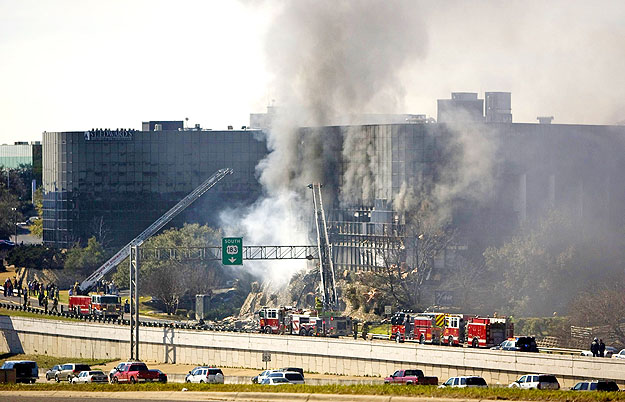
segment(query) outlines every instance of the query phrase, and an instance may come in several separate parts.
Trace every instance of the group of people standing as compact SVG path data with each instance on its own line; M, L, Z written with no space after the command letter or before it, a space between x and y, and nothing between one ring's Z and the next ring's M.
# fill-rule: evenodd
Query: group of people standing
M605 349L606 347L602 339L598 339L596 336L591 344L590 349L591 353L592 351L593 357L605 357Z
M4 297L11 296L13 296L13 290L15 289L19 289L19 285L16 276L13 280L13 282L10 278L6 278L6 279L3 285L3 293Z

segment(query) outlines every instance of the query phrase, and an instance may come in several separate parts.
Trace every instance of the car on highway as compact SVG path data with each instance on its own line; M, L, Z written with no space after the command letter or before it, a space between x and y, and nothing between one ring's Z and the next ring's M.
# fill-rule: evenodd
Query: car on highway
M60 369L61 365L56 365L46 371L45 375L46 381L49 381L55 379L55 375Z
M89 371L91 370L90 366L86 364L72 363L66 363L61 366L59 370L54 377L57 383L61 381L67 381L71 382L71 379L76 376L83 371Z
M115 372L113 376L113 383L127 383L134 384L140 382L159 382L159 374L153 371L150 371L145 363L141 362L132 362L132 363L124 365L123 369Z
M282 377L278 377L274 378L266 378L261 381L260 384L265 385L279 385L292 384L291 382L286 379Z
M19 361L5 361L0 369L6 370L15 369L16 373L16 383L29 383L34 384L38 377L38 364L34 361L21 360Z
M615 392L619 391L619 388L615 381L603 380L594 380L592 381L586 381L578 382L575 386L571 388L571 390L578 391L600 391Z
M298 372L299 373L304 377L304 371L302 368L296 367L287 367L285 368L281 368L277 371L287 372L286 371Z
M215 383L224 384L224 377L223 373L220 368L205 366L200 366L195 368L188 373L185 378L185 383Z
M619 352L612 355L612 358L617 359L621 359L625 360L625 349L623 349L619 351Z
M125 365L133 363L131 362L122 362L117 365L117 366L110 370L108 376L110 384L111 383L113 383L113 377L116 372L121 371L122 371L125 366Z
M477 376L460 376L458 377L452 377L448 379L444 384L439 385L439 388L489 388L483 377Z
M519 336L517 337L509 338L498 345L491 347L492 350L506 350L510 351L533 352L539 352L536 342L534 337L526 336Z
M278 372L281 370L272 369L268 369L255 376L251 378L252 383L256 383L260 384L264 379L268 377L269 374L274 372Z
M267 378L271 379L282 378L286 379L289 382L295 384L305 384L304 378L302 374L298 372L290 371L282 372L284 371L273 372L268 374Z
M101 370L97 370L93 371L83 371L78 374L78 376L72 377L71 382L72 384L89 383L107 383L108 379L107 375Z
M557 379L554 375L548 374L528 374L522 376L517 380L509 385L509 388L531 389L535 389L546 390L544 389L555 390L560 389L559 383Z
M158 382L163 383L167 383L168 381L167 374L158 369L151 369L148 371L152 372L156 372L158 375Z

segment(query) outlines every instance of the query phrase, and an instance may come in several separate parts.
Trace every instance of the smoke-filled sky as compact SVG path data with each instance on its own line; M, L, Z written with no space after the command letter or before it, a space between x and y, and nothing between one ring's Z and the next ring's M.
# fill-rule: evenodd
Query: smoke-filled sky
M217 129L248 124L249 112L262 112L273 98L278 105L287 101L279 74L292 73L288 64L277 68L278 43L291 51L315 49L316 38L310 34L324 32L323 44L336 32L291 23L283 17L293 12L306 13L323 29L323 18L337 18L325 1L245 1L239 2L110 0L106 1L64 0L49 2L30 0L0 0L0 143L39 140L43 131L79 130L101 127L140 128L141 121L179 119ZM554 115L556 123L609 124L624 121L625 65L625 3L616 1L565 1L456 1L434 2L400 1L332 2L340 17L360 25L352 37L333 37L337 45L327 50L335 51L344 40L383 63L402 63L387 91L375 91L376 98L357 104L367 113L424 113L436 117L436 98L448 98L451 91L512 91L513 120L517 122L534 122L537 115ZM367 91L334 93L341 105L349 98L367 96ZM379 3L390 4L378 18L368 18L367 13ZM353 73L371 72L366 67ZM339 12L347 7L352 15ZM331 69L342 66L319 66Z

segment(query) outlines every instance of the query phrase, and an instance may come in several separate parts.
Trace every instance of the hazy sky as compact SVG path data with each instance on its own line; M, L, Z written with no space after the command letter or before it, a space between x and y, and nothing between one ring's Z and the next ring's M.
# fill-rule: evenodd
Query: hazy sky
M86 130L94 127L139 128L142 120L184 120L214 129L248 124L250 112L262 112L272 98L279 104L279 76L274 60L268 60L266 55L276 55L276 33L288 38L299 27L287 24L282 32L273 25L292 3L288 1L106 1L64 0L50 1L0 0L0 143L40 140L42 131ZM511 91L514 122L534 122L537 115L554 115L556 123L612 124L625 119L625 2L553 1L463 1L427 2L410 1L397 8L405 13L407 3L423 25L422 34L404 40L423 42L418 46L401 48L420 50L409 58L400 76L403 100L387 110L362 110L367 113L382 112L424 113L436 117L436 98L448 98L451 91L495 91ZM395 46L377 37L376 46ZM336 39L356 41L361 38Z

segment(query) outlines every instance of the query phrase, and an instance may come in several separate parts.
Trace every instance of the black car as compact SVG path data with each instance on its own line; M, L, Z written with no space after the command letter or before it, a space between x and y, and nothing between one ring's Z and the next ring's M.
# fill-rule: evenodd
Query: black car
M595 391L618 392L619 388L615 381L601 380L597 381L588 381L578 382L575 386L571 388L571 390L580 391Z
M524 336L520 336L513 338L509 338L501 343L501 344L493 347L490 349L499 350L519 351L524 352L539 352L536 342L534 337Z
M148 371L154 372L158 372L158 382L163 383L167 383L167 376L165 373L158 369L152 369Z

